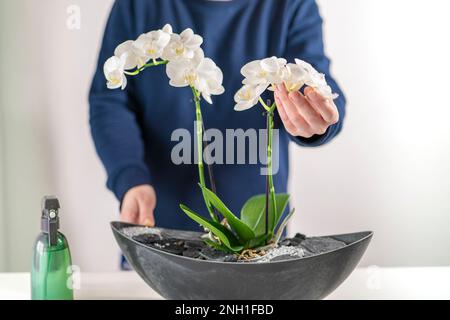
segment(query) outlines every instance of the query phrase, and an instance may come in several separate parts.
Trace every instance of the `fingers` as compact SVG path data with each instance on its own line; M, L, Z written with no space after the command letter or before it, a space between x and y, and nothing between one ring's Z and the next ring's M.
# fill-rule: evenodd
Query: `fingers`
M321 116L311 105L306 99L300 92L292 92L289 94L289 98L298 109L299 112L310 126L311 130L314 134L324 134L328 127L328 125Z
M307 138L311 137L313 134L309 125L306 121L297 111L294 106L291 105L289 101L284 100L285 102L281 101L281 98L275 93L275 98L278 112L283 123L288 133L294 136L301 136Z
M125 222L144 225L152 227L155 226L154 211L156 204L156 195L155 191L152 186L146 185L142 185L130 189L125 195L122 203L121 214L121 220Z
M152 197L143 197L138 200L139 204L139 224L151 227L155 227L154 210L156 203Z
M314 89L308 86L305 90L305 95L311 105L321 116L329 125L337 123L339 120L339 113L336 106L335 106L334 102L328 100L321 95Z
M303 109L303 115L300 111L301 108L306 109L307 105L298 106L300 96L294 101L289 95L284 85L279 85L275 91L275 98L277 102L278 111L287 131L292 135L297 136L301 136L307 138L312 137L315 133L308 121L307 114L314 114L310 111L306 113ZM301 102L302 104L306 104L306 100Z
M308 87L305 91L305 96L298 91L289 93L286 89L284 85L277 85L275 92L275 99L280 117L287 131L292 135L308 138L316 134L320 135L324 134L330 125L338 122L339 118L338 111L334 103L321 96L315 89Z
M278 86L283 88L277 88L275 95L279 102L280 106L279 110L280 118L284 116L285 119L289 121L288 126L290 126L288 132L294 136L311 137L314 133L309 129L311 129L305 118L299 113L298 109L293 102L289 97L284 86ZM284 123L286 127L286 123L284 122ZM294 128L291 127L294 126Z
M295 136L298 135L298 131L295 125L290 121L288 116L287 115L283 104L276 93L275 94L275 100L277 107L278 112L283 123L286 129L290 134Z
M138 202L134 199L124 197L122 204L120 218L121 216L121 221L126 223L137 224L139 223L139 211Z

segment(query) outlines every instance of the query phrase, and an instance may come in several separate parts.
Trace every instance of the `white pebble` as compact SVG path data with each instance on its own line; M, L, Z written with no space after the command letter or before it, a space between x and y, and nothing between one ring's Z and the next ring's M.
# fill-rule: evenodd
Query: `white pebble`
M288 255L292 257L302 257L304 256L304 252L302 248L301 247L289 246L280 246L282 247L273 248L268 250L266 254L260 258L256 259L255 258L255 262L261 263L262 262L269 262L273 259L279 256Z
M126 227L128 228L123 228L121 231L125 236L130 237L138 236L144 234L155 234L160 235L160 230L154 228L144 227Z

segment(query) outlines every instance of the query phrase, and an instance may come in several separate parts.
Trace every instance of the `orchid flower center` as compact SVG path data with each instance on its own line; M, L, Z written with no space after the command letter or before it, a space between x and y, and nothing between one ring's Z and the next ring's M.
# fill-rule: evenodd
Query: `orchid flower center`
M185 80L188 84L192 86L194 85L196 80L197 80L197 75L193 72L188 72L185 76Z
M110 80L111 84L116 85L117 85L121 82L121 78L114 76L109 78L111 79Z
M259 76L261 78L266 78L267 76L267 72L263 70L259 73L258 77Z
M148 48L146 52L147 52L148 55L154 55L156 54L156 50L152 47L151 47L149 48Z
M180 56L183 55L184 51L185 51L183 46L180 46L176 48L175 51L176 55Z
M252 96L252 94L251 90L244 90L239 93L239 98L242 100L246 101L251 100Z

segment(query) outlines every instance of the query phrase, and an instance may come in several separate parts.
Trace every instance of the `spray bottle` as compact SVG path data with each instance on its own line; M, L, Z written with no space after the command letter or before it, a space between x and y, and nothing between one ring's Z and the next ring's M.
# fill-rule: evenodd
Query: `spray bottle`
M71 269L71 257L68 243L65 237L59 230L59 211L60 207L58 199L52 196L45 196L42 201L41 232L37 238L34 247L31 275L31 296L33 300L73 300L73 295Z

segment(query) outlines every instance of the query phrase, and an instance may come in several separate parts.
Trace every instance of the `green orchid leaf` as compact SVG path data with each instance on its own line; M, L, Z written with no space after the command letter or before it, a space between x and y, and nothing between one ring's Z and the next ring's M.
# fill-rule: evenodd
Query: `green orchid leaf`
M244 247L239 241L233 233L224 226L214 221L211 221L196 213L184 205L181 204L180 207L190 218L209 230L216 236L220 239L223 244L230 250L234 252L240 252Z
M209 246L221 251L230 252L230 249L226 247L222 244L217 243L209 239L203 239L204 242Z
M254 238L255 235L252 229L246 224L234 215L218 197L216 194L207 188L201 186L205 195L210 203L226 218L229 225L235 232L242 243L244 243Z
M275 235L274 242L275 240L275 244L279 244L278 243L281 238L282 234L288 223L288 222L293 215L295 211L295 208L291 210L291 211L285 218L281 223Z
M256 248L261 247L266 245L266 241L272 237L272 233L269 232L269 235L264 234L260 236L256 237L248 242L246 245L246 248Z
M254 232L256 237L260 236L265 234L266 194L262 194L261 195L257 195L249 199L244 205L241 211L241 220L251 228ZM270 201L269 210L269 232L273 235L275 227L277 226L282 215L288 203L289 198L288 194L281 193L275 195L276 203L276 208L275 210L272 204L273 201Z
M241 217L242 221L248 225L254 232L256 237L260 236L265 234L265 218L266 196L264 195L259 195L252 197L246 202L241 210ZM270 213L269 211L269 221L270 219Z
M274 197L276 197L276 208L277 206L275 220L274 222L273 229L274 231L277 225L278 225L283 214L286 209L289 202L290 195L288 194L278 194Z

